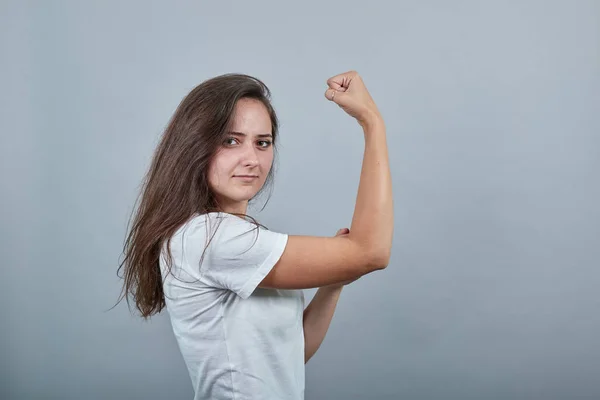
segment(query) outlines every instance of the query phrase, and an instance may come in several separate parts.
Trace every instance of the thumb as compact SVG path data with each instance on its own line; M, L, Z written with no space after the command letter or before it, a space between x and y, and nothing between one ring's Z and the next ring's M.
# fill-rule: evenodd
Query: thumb
M329 88L325 91L324 95L328 100L339 104L338 101L344 97L342 96L346 96L345 90L337 90L333 88Z

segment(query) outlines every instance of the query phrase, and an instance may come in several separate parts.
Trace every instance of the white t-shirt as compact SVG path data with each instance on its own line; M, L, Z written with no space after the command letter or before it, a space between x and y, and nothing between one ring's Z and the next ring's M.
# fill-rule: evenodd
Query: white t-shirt
M256 287L279 260L287 243L288 235L271 231L231 214L214 213L195 215L177 230L170 243L173 259L171 273L167 274L165 257L166 243L161 254L160 263L166 306L175 336L189 372L195 392L194 399L269 400L304 399L305 379L303 316L305 298L302 290L265 289ZM216 233L209 244L201 264L201 256L216 228Z

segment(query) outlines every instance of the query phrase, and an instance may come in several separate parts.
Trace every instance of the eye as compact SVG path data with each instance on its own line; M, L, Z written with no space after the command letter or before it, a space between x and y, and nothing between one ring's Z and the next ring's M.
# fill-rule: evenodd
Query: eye
M272 145L272 141L268 140L262 140L257 142L261 148L265 149ZM231 143L229 142L233 141L237 142L238 140L234 137L230 137L225 140L224 140L223 144L226 145L231 146L235 144L236 143Z
M236 141L237 141L237 139L233 137L230 137L226 139L223 143L228 145L230 144L229 142L233 140Z

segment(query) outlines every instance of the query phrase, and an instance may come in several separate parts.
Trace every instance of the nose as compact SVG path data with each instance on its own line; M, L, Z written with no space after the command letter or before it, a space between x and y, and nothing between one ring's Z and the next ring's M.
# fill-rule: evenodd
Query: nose
M244 165L247 167L254 167L258 165L258 160L254 160L249 159L245 160Z
M246 167L253 167L258 165L259 163L257 154L257 150L252 146L248 146L246 151L243 154L243 162Z

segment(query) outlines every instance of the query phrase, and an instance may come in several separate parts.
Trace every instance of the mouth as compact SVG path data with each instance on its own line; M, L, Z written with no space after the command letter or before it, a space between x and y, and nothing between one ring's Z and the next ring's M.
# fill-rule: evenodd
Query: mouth
M249 182L250 181L252 181L258 178L258 176L252 175L235 175L234 178L237 178L241 180Z

